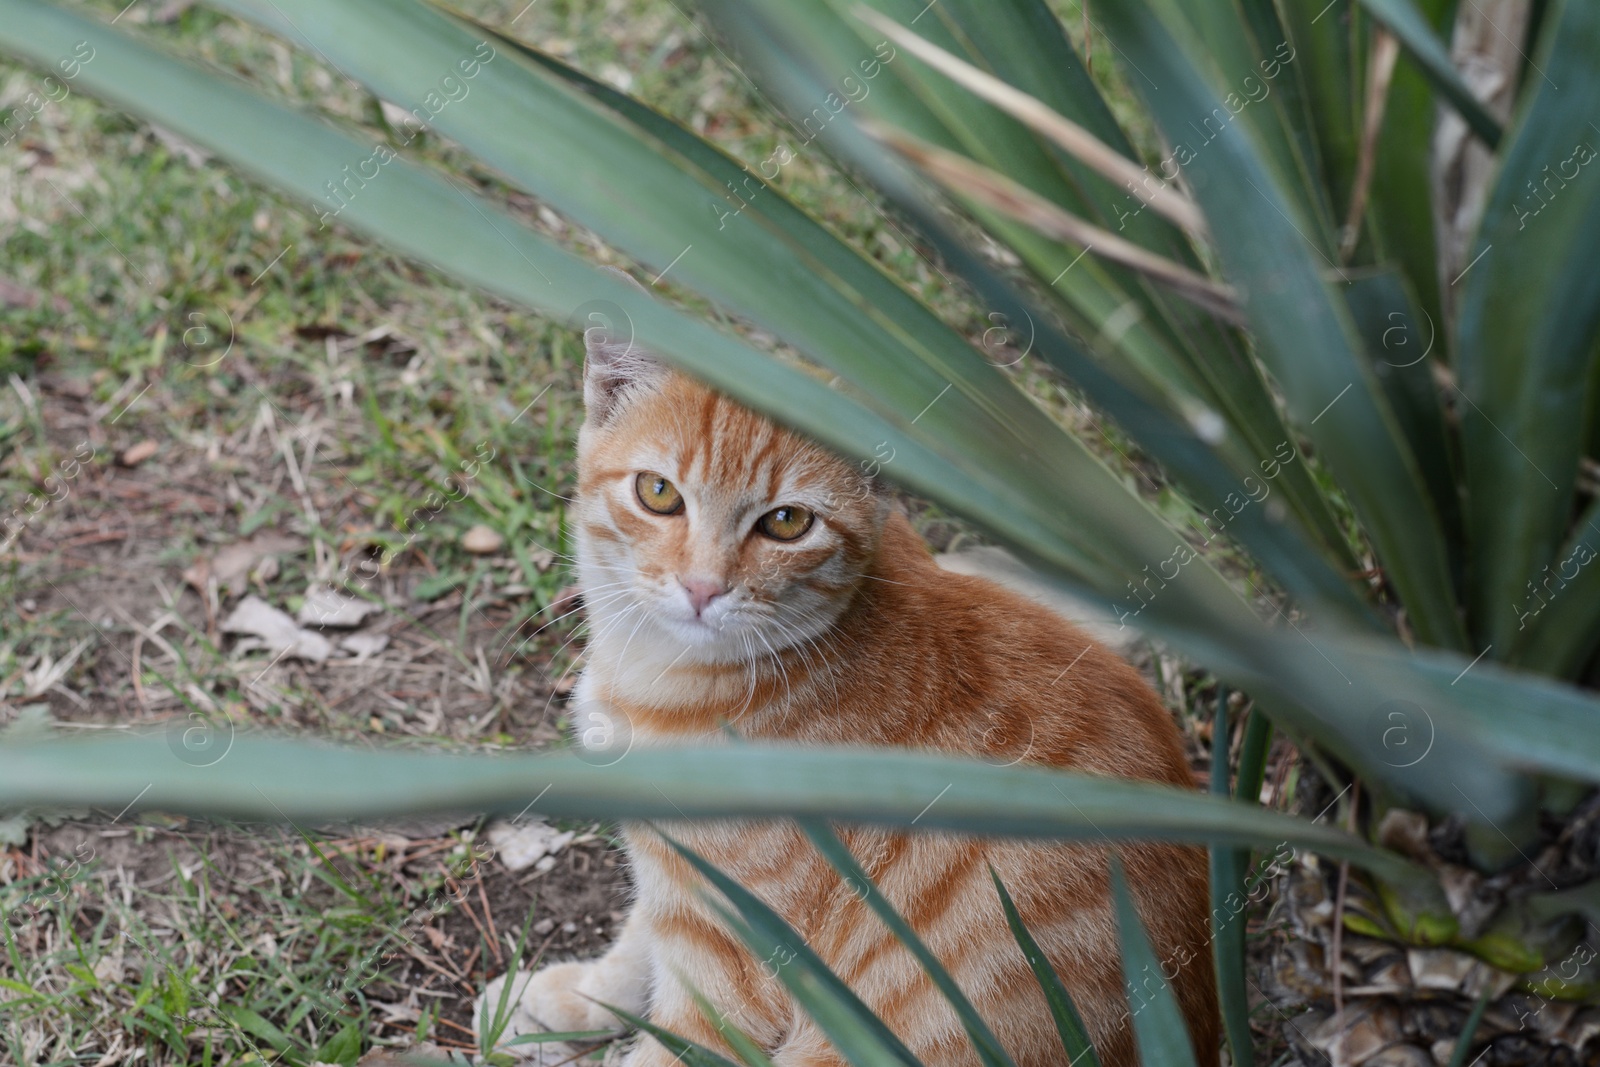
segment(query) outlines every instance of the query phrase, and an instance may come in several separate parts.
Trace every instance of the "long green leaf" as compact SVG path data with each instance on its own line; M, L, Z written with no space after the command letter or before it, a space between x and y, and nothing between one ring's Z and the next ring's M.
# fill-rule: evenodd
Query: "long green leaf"
M669 842L733 907L732 911L713 902L721 915L759 959L773 961L776 975L847 1060L857 1067L921 1067L920 1063L893 1032L824 963L785 920L761 900L693 851L668 837Z
M1190 4L1175 0L1151 0L1151 7L1174 33L1192 41L1195 55L1213 84L1222 87L1214 107L1196 112L1196 126L1169 132L1174 154L1186 172L1190 165L1187 152L1203 153L1219 130L1236 124L1249 130L1260 149L1262 164L1276 176L1281 193L1296 207L1295 214L1308 221L1307 239L1321 249L1336 244L1336 210L1325 183L1325 139L1302 136L1296 124L1316 118L1329 93L1343 97L1336 84L1328 84L1313 67L1319 59L1318 40L1300 31L1307 5L1281 5L1282 24L1270 27L1261 15L1247 16L1238 4ZM1167 92L1164 74L1125 52L1124 62L1145 74L1128 80L1139 95ZM1279 91L1296 85L1311 91L1294 94ZM1278 31L1274 39L1256 36L1262 31ZM1109 22L1103 29L1121 47ZM1310 103L1309 116L1293 109Z
M990 872L995 884L1010 928L1025 959L1033 971L1048 1005L1071 1067L1100 1067L1099 1060L1083 1022L1065 987L1047 958L1025 926L1013 901L992 866Z
M1500 124L1487 112L1455 69L1444 45L1412 0L1360 0L1361 4L1395 34L1407 52L1427 75L1434 86L1456 109L1474 132L1492 149L1497 146L1502 135Z
M1438 270L1432 171L1432 133L1437 118L1435 94L1426 75L1411 63L1396 64L1389 88L1375 156L1368 221L1374 240L1376 260L1397 263L1413 291L1427 320L1437 325L1445 323ZM1423 0L1419 6L1428 23L1447 31L1455 6L1454 0ZM1391 354L1385 357L1400 364L1407 360ZM1439 337L1440 356L1449 338ZM1415 344L1410 348L1413 355L1422 350Z
M1600 326L1600 134L1592 119L1600 112L1600 70L1593 61L1600 44L1600 7L1581 1L1553 3L1536 61L1539 69L1529 80L1484 211L1470 262L1459 281L1458 365L1472 580L1472 609L1477 636L1492 658L1511 659L1516 648L1538 637L1539 627L1530 625L1559 583L1544 584L1570 520L1578 464L1588 440L1588 398L1583 387L1595 373Z
M1241 897L1250 856L1249 850L1213 847L1209 851L1209 864L1213 960L1223 1020L1234 1063L1240 1067L1253 1067L1253 1045L1250 1033L1245 952L1245 917ZM1210 791L1213 796L1229 796L1229 749L1231 734L1227 710L1228 692L1225 686L1218 686L1213 722Z
M1362 356L1362 343L1346 310L1322 278L1325 256L1311 244L1244 126L1226 126L1198 148L1191 165L1196 196L1208 216L1225 272L1240 292L1262 356L1281 385L1289 405L1352 500L1423 642L1461 650L1468 645L1446 561L1445 541L1414 458ZM1126 0L1103 12L1119 46L1163 83L1163 91L1146 94L1151 109L1170 136L1183 136L1221 102L1192 56L1153 15L1143 0ZM1419 500L1419 508L1403 511L1393 507L1396 500Z
M1114 854L1110 858L1110 878L1122 949L1122 961L1135 1034L1143 1063L1165 1067L1196 1067L1195 1051L1174 992L1166 979L1136 910L1124 876L1120 860Z
M697 989L690 987L689 991L703 1017L715 1026L745 1067L773 1067L771 1058L753 1039L730 1020Z
M601 1004L626 1023L659 1041L675 1059L690 1067L740 1067L736 1063L707 1047L655 1024L647 1019L613 1005Z
M1600 647L1600 565L1594 565L1600 557L1600 498L1583 511L1570 535L1559 551L1552 566L1553 581L1546 594L1552 593L1546 607L1533 617L1534 635L1518 634L1525 641L1516 658L1523 668L1562 677L1575 677Z
M1165 554L1173 534L1084 448L1052 426L1031 402L1002 380L984 395L1016 398L1023 406L1005 416L953 403L966 422L950 425L937 387L912 395L901 380L866 400L830 388L812 376L673 311L531 233L498 208L398 157L347 201L337 221L363 229L400 250L497 294L568 320L600 305L670 358L718 387L847 454L891 456L894 478L981 514L1005 515L1025 549L1075 574L1093 576L1115 589L1119 569L1136 575L1143 559ZM162 125L218 152L271 184L315 204L345 165L375 157L374 150L334 129L260 98L230 80L179 62L80 16L31 0L0 0L0 46L38 62L49 62L81 41L96 49L96 60L83 66L76 84L153 118ZM1186 568L1196 604L1239 603L1207 563ZM1043 466L1016 465L1034 447L1016 442L1014 433L1031 424L1044 426L1056 443ZM1064 513L1038 481L1050 469L1061 493L1085 493L1085 506ZM1063 538L1062 518L1077 514L1099 530L1082 530L1075 547ZM481 66L480 78L512 61L504 55ZM892 422L883 417L883 404L902 407ZM1008 436L1014 440L1002 457L990 453ZM1108 549L1123 556L1120 566L1105 559ZM995 473L1012 469L1009 487ZM918 407L930 416L917 426ZM912 299L891 284L902 302Z
M848 849L825 823L807 819L801 821L801 827L816 849L846 879L846 884L866 902L896 937L915 957L959 1017L981 1062L992 1067L1012 1067L1011 1058L944 966L882 893Z
M1244 845L1286 842L1372 869L1391 881L1432 884L1422 869L1338 830L1171 787L886 749L811 748L791 745L743 745L736 749L638 749L610 768L588 766L573 755L474 757L357 749L250 736L234 737L226 756L207 768L184 764L162 736L124 736L0 747L0 810L88 804L121 810L137 797L137 808L266 820L381 817L432 811L518 811L537 795L536 810L553 815L626 817L812 816L831 819L925 825L975 833L1099 840L1150 837ZM924 814L929 800L941 793L939 804Z
M1435 361L1444 358L1446 341L1439 322L1422 311L1403 275L1390 268L1368 268L1348 270L1344 296L1357 330L1363 340L1365 363L1378 383L1417 463L1446 543L1450 573L1459 577L1464 570L1466 551L1455 443L1446 423L1444 404L1434 376Z
M733 218L723 172L705 169L706 153L687 157L536 63L508 51L481 67L471 96L430 120L520 185L640 258L778 335L900 415L902 423L928 442L942 442L946 462L987 481L1017 517L1030 516L1040 535L1059 542L1064 532L1074 537L1078 569L1103 575L1107 565L1131 577L1171 538L1171 532L1078 441L1069 436L974 349L878 268L810 221L758 177L739 171L742 209ZM419 2L373 0L228 0L224 5L281 30L293 41L305 34L334 63L387 99L416 99L432 87L423 71L452 71L483 42L481 34ZM1064 512L1052 504L1067 490L1096 495L1096 507ZM584 167L551 166L551 159L585 159ZM852 452L871 455L871 440L858 440ZM1212 596L1222 595L1221 580L1213 580Z
M1308 232L1308 239L1323 255L1334 256L1339 245L1343 221L1355 179L1363 82L1361 41L1365 22L1359 9L1345 2L1326 10L1307 4L1283 5L1284 20L1292 39L1295 55L1291 64L1307 91L1301 102L1304 112L1300 120L1312 153L1310 161L1316 168L1309 180L1318 193L1318 205L1326 217L1316 216L1318 229Z

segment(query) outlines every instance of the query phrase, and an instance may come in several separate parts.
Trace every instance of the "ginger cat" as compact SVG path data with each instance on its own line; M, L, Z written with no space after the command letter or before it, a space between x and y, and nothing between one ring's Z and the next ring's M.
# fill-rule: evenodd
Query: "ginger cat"
M742 737L814 744L867 744L937 750L1187 786L1192 784L1172 718L1134 670L1059 617L992 582L942 571L884 490L859 468L668 368L634 345L614 344L589 331L575 524L580 577L593 634L574 706L600 708L633 731L633 743L721 743L729 726ZM885 894L944 963L1020 1067L1067 1061L1041 992L1007 925L988 870L992 864L1077 1004L1105 1067L1130 1067L1137 1061L1103 848L871 828L841 828L840 835ZM605 956L496 979L478 1002L492 1013L506 980L513 980L511 1033L616 1029L618 1020L595 1002L612 1003L732 1056L685 986L693 985L784 1067L841 1067L845 1062L772 974L777 964L754 959L700 900L698 876L647 826L623 828L638 900ZM790 822L678 822L664 828L772 905L928 1067L970 1067L979 1061L954 1013L914 960ZM1217 1064L1218 1021L1211 961L1206 854L1198 848L1150 844L1120 848L1139 910L1189 1023L1200 1065ZM629 1067L667 1067L675 1058L653 1039L642 1038L629 1055Z

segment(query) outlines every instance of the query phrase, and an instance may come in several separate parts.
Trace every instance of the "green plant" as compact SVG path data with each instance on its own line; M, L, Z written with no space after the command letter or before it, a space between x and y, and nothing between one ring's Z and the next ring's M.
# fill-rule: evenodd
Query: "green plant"
M1590 692L1600 631L1600 502L1595 495L1599 211L1589 118L1600 99L1600 10L1571 0L1529 5L1528 57L1509 117L1496 117L1465 87L1442 46L1454 13L1444 0L1180 5L1173 0L1108 0L1094 9L1114 48L1092 75L1043 0L705 2L706 15L795 132L752 171L642 104L489 27L417 0L218 0L419 117L377 148L116 30L39 0L0 0L0 46L213 150L255 176L462 280L579 325L631 330L688 370L983 525L1054 579L1091 595L1241 691L1332 773L1362 784L1368 838L1390 812L1460 817L1472 866L1487 874L1513 866L1540 841L1540 818L1564 819L1600 773L1600 704ZM1355 864L1383 903L1369 928L1402 941L1457 944L1513 969L1535 974L1582 936L1572 917L1597 913L1592 884L1533 893L1466 929L1425 865L1353 835L1254 811L1267 734L1252 715L1235 802L1072 776L1000 770L917 756L766 751L633 753L624 776L560 759L461 762L396 754L336 753L241 738L221 771L172 762L159 738L0 751L0 804L123 803L147 783L143 805L247 815L374 814L459 805L515 811L547 780L546 810L618 815L776 813L910 822L926 795L955 782L927 823L984 832L1177 837L1211 843L1219 900L1242 882L1240 849L1291 841ZM824 150L871 186L987 311L974 342L770 184L798 154ZM487 200L400 153L422 124L678 286L786 343L802 366L606 277ZM1170 477L1188 526L1176 529L1021 389L1014 366L1025 359L1063 377ZM1462 253L1436 226L1429 151L1439 106L1468 130L1494 162ZM1241 958L1217 937L1235 1062L1245 1062ZM1109 78L1141 98L1143 111L1122 121L1101 92ZM1545 993L1588 991L1546 972L1531 980Z

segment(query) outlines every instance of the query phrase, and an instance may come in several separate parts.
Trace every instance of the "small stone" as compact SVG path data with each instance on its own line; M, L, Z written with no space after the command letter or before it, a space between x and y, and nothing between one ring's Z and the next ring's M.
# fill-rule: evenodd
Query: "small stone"
M553 919L547 918L535 923L532 928L534 934L542 936L547 935L555 928L555 923Z
M139 465L150 458L157 452L159 447L156 441L150 439L146 439L131 446L123 451L117 458L120 465L131 468Z
M546 855L534 864L534 870L538 873L546 873L554 868L557 861L555 857Z
M562 932L568 934L574 934L579 930L576 922L568 921L562 925Z
M488 827L488 837L503 865L512 872L521 871L558 852L571 840L571 831L562 832L547 823L542 817L535 816L525 821L517 822L498 820ZM537 869L549 870L548 866Z
M465 550L472 554L485 555L497 552L504 546L504 539L502 535L486 525L478 524L468 529L462 537L460 543Z

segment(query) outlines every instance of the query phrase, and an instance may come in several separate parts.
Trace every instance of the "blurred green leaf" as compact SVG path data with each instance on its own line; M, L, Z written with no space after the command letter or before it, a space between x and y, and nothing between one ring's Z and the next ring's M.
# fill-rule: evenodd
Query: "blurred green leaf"
M1195 1051L1175 995L1152 948L1127 886L1120 860L1114 854L1109 857L1111 885L1122 949L1122 961L1133 1026L1142 1062L1167 1067L1196 1067Z
M1024 924L1013 901L992 866L990 872L996 886L1010 929L1026 961L1034 973L1047 1002L1070 1064L1085 1067L1100 1067L1100 1063L1081 1018L1061 980Z
M801 821L801 827L816 849L843 877L852 894L863 900L916 959L958 1016L981 1062L992 1067L1011 1067L1011 1058L943 965L904 919L887 900L847 848L825 823L807 819Z

